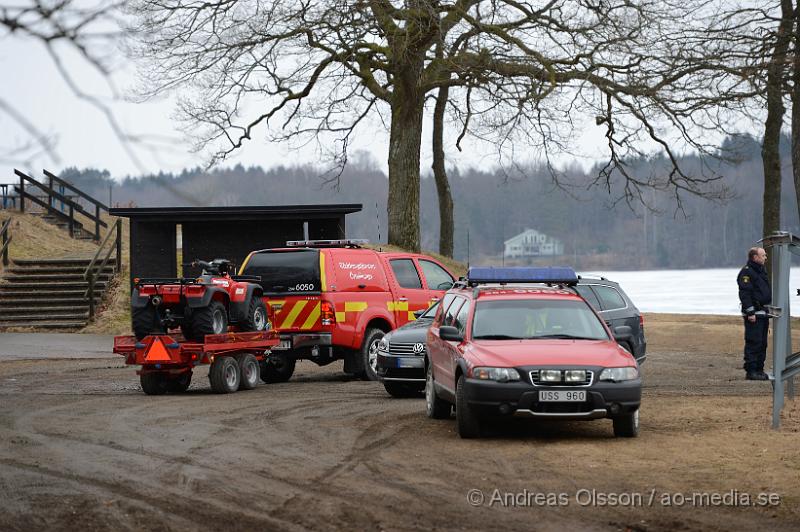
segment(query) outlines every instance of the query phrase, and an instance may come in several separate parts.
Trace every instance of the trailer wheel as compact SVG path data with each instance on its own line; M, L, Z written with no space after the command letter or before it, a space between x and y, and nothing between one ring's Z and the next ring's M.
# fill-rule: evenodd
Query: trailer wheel
M212 390L216 393L231 393L237 391L239 387L241 379L241 375L237 361L233 358L228 356L223 356L215 359L209 371L209 379Z
M262 299L258 296L253 296L248 307L247 315L245 320L238 325L244 331L262 331L267 329L267 312L266 307Z
M177 378L171 379L167 381L167 389L169 393L182 393L186 392L190 385L192 376L192 371L187 371L180 374Z
M238 357L238 364L241 380L239 387L240 390L250 390L255 388L259 382L261 373L259 364L254 355L250 354L246 354Z
M224 305L217 301L212 301L207 307L193 308L190 327L195 340L202 342L206 335L219 334L224 333L228 328L227 312Z
M161 333L165 332L164 328L160 322L155 308L148 302L146 306L142 307L137 307L132 309L132 327L137 340L141 340L147 336L154 333Z
M162 395L168 392L167 376L163 373L157 372L149 372L140 374L140 384L145 394L150 395Z
M288 355L284 354L271 354L269 359L260 363L261 374L260 375L261 380L266 383L279 383L288 381L291 377L295 368L295 359Z

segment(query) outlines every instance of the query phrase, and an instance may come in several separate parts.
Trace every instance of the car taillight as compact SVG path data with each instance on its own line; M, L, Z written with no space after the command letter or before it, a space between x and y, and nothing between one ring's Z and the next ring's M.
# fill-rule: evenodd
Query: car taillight
M335 308L332 302L326 301L322 301L321 304L320 316L321 318L321 324L325 326L335 325Z
M643 315L640 314L639 317L639 322L640 330L644 331L643 330L644 324L644 320Z

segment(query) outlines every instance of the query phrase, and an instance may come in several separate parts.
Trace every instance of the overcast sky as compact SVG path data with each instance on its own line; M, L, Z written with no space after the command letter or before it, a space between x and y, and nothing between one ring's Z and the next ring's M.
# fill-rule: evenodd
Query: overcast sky
M144 103L127 103L112 99L106 81L85 62L67 50L61 49L67 69L80 89L107 102L115 117L128 134L143 135L161 146L155 151L132 145L138 163L126 152L103 113L91 104L78 98L59 74L42 43L16 35L6 35L0 42L0 71L4 72L0 96L39 131L54 138L57 161L43 153L33 158L28 168L38 176L43 168L57 171L68 166L108 169L115 178L147 172L173 172L202 165L206 154L193 153L190 143L176 127L174 98L170 97ZM298 149L267 143L261 130L261 137L257 136L223 164L259 165L267 168L283 164L320 163L321 159L315 146ZM376 120L360 131L352 145L351 154L358 156L359 151L368 153L378 167L385 171L388 151L388 134L383 125ZM485 168L497 166L498 158L491 146L466 143L463 153L454 149L452 139L446 142L448 165ZM30 141L30 136L4 112L0 111L0 152L5 153ZM574 145L583 147L589 157L576 161L584 167L599 159L603 129L592 124ZM117 70L112 78L122 95L130 94L137 78L131 64L121 63L125 68ZM23 167L18 161L1 160L0 165L0 183L14 181L13 167ZM429 138L430 126L426 125L423 141L422 170L430 169ZM562 158L559 162L566 163L573 160Z

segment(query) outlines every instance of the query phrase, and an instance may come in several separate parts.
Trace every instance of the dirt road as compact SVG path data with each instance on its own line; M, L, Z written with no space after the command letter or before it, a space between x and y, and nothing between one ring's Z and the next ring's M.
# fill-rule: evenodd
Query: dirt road
M118 359L3 361L0 370L0 530L215 530L385 530L624 530L798 530L800 520L800 401L788 403L782 432L769 431L769 383L743 381L738 354L679 350L682 342L658 340L645 366L646 384L641 416L642 436L632 440L614 439L608 419L591 422L514 423L483 441L462 441L455 432L455 422L427 420L422 399L392 400L378 383L347 380L338 364L321 368L302 362L291 382L224 396L210 394L205 370L197 371L189 394L148 398L140 391L137 376ZM743 506L744 496L774 496L767 506Z

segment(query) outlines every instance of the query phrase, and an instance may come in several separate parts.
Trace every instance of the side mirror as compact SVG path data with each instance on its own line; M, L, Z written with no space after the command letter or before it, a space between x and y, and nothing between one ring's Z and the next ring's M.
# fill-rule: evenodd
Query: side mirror
M631 338L633 334L632 328L629 326L616 326L613 331L615 340L623 340Z
M425 313L427 309L420 309L418 310L413 312L413 315L417 318L418 318L424 313Z
M452 288L454 284L453 282L442 282L437 285L436 290L448 290Z
M454 341L459 342L463 341L463 337L456 327L450 326L441 326L439 329L439 335L442 340L449 341Z

